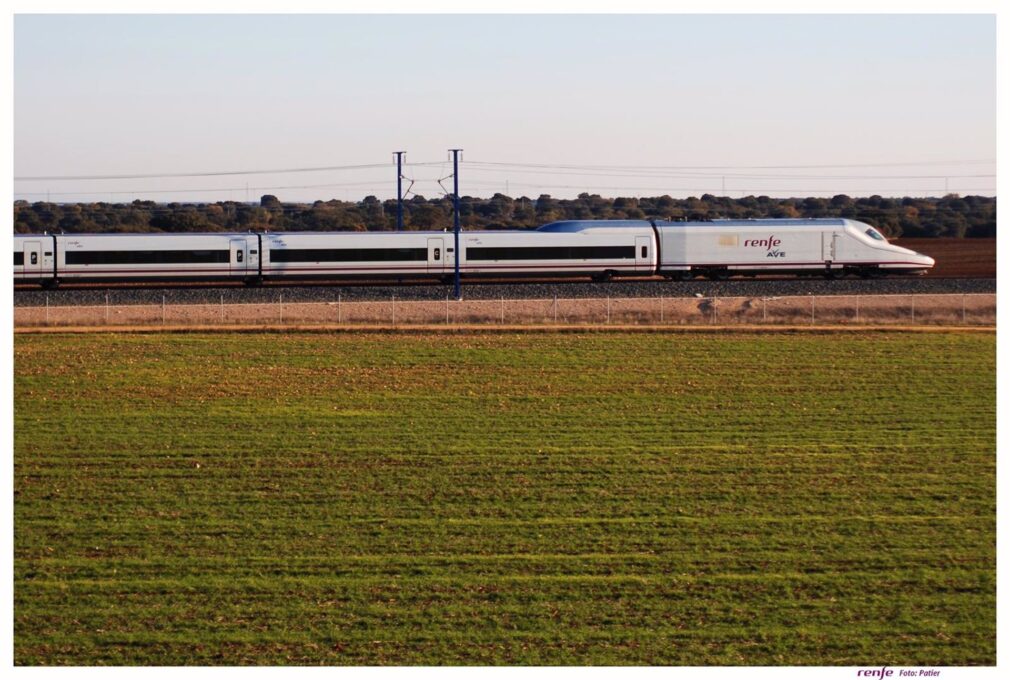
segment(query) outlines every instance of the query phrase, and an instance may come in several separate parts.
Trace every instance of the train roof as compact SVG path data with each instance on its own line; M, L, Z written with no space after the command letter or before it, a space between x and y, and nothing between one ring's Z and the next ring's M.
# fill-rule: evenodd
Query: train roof
M466 234L515 232L522 233L540 232L553 233L574 233L598 229L649 228L654 225L658 227L761 227L782 228L812 226L842 226L853 221L845 218L766 218L762 219L723 219L707 221L629 220L567 220L551 222L532 229L494 229L460 230ZM440 236L453 233L452 229L416 231L412 230L398 231L333 231L197 232L144 232L62 233L56 235L67 237L129 237L133 236L160 237L198 236L235 237L255 234L277 237L292 235L328 235L336 233L345 234L374 235L379 234L392 235L403 234ZM39 234L14 234L15 238L39 238L52 237L51 233Z
M138 236L151 237L159 236L163 237L170 236L205 236L232 237L248 235L253 232L75 232L71 233L57 232L46 232L48 233L36 234L18 233L14 234L14 238L50 238L54 236L67 237L101 237L105 238Z
M776 227L829 226L844 226L848 220L841 218L767 218L765 219L734 219L703 221L655 221L656 226L668 227L687 226L745 227Z
M570 220L548 223L535 230L542 232L564 232L569 233L597 229L630 228L642 228L654 225L658 227L710 226L721 227L771 227L832 226L844 226L848 220L842 218L769 218L765 219L731 219L706 221L624 220Z
M567 233L585 231L583 230L598 228L647 228L651 227L651 222L647 220L567 220L552 222L538 227L535 231L544 232L558 232Z

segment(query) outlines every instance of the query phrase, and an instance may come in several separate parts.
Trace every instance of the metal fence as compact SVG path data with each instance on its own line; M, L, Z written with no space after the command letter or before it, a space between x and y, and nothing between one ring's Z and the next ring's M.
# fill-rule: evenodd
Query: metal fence
M958 325L991 326L996 324L996 294L841 295L749 297L677 297L505 299L413 301L397 300L346 301L339 298L323 302L291 302L280 294L270 303L228 303L223 295L217 304L175 304L163 299L161 304L113 304L54 306L47 299L44 307L14 307L14 327L63 326L126 326L311 325L389 325L398 326L443 324L516 325L804 325Z

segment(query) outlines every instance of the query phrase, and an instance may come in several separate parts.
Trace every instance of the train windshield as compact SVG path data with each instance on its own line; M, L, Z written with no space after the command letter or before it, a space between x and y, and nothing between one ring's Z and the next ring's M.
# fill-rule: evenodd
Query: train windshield
M886 241L886 239L875 229L871 227L867 229L865 233L873 239L880 241Z

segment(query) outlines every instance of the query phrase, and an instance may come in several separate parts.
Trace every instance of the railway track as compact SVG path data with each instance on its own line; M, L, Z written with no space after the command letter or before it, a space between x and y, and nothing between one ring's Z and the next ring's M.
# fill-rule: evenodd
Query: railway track
M862 279L732 279L724 281L671 281L650 279L620 280L604 283L553 279L548 281L463 283L463 299L474 300L509 299L675 297L755 297L801 295L874 295L980 293L996 293L995 279L968 279L908 277L902 278L866 280ZM443 300L454 292L451 285L412 282L378 285L374 282L359 281L354 283L270 286L251 288L240 285L220 286L180 285L104 287L62 287L56 290L15 289L14 306L126 304L180 304L233 303L313 302L383 300Z
M138 282L116 283L95 282L85 283L64 282L60 284L59 290L126 290L132 289L153 290L222 289L245 289L250 287L238 281L177 281L173 282ZM254 288L269 289L310 288L364 288L397 286L406 287L418 286L429 287L438 287L445 284L435 283L430 279L404 279L342 279L311 281L265 281ZM587 277L563 277L531 278L518 282L514 279L497 279L463 280L463 286L506 286L573 284L587 284L592 281ZM767 275L763 276L740 277L727 279L722 283L749 282L804 281L821 280L817 275L805 277ZM968 280L973 279L986 280L990 277L964 276L954 273L939 276L929 275L918 277L897 277L884 280ZM619 277L608 283L668 283L666 279L656 276L640 277ZM39 290L38 284L14 283L14 291ZM707 279L694 279L682 283L705 283Z

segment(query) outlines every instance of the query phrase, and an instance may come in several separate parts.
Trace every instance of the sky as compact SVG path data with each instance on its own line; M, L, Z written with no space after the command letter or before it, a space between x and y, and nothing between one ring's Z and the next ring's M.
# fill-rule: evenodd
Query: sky
M452 189L447 149L461 147L460 194L573 197L583 192L612 196L761 195L780 196L985 194L996 192L996 23L992 15L135 15L20 15L14 17L14 198L32 201L254 201L268 192L284 201L357 200L366 195L396 198L396 173L391 151L406 150L405 188L431 199Z

